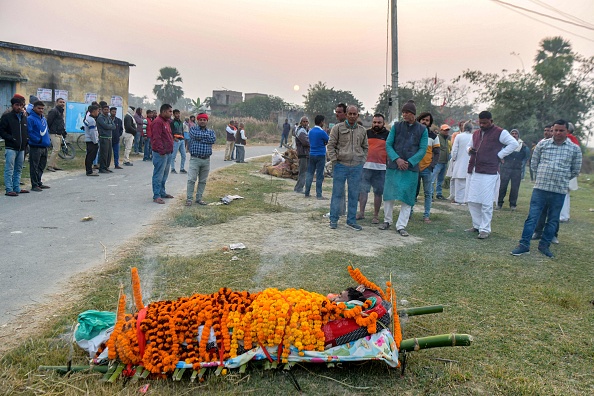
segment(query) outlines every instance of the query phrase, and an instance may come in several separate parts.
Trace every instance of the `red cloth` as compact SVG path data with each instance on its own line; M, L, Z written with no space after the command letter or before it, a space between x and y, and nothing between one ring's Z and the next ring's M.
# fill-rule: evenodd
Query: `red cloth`
M147 137L150 139L152 137L152 133L151 128L154 121L149 118L147 118L147 127L146 129L147 133Z
M162 155L171 154L173 151L173 137L169 120L164 119L160 114L153 122L151 128L151 142L152 150Z
M567 137L571 142L575 144L576 144L579 148L580 144L578 140L573 134L569 133L568 133Z

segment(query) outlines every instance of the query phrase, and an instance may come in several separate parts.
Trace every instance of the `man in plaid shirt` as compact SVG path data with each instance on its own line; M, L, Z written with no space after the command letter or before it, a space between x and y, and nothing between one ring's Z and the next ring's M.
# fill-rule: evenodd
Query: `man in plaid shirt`
M570 180L579 175L582 162L582 154L580 148L567 138L568 133L567 122L563 120L557 120L553 126L553 137L549 139L543 139L535 148L531 161L531 168L536 174L536 180L531 199L529 213L524 225L521 239L518 246L510 254L517 256L530 252L530 242L537 222L544 208L548 206L547 221L538 248L541 253L550 258L554 257L549 248L559 222L560 213L568 190Z
M215 132L211 129L207 128L208 118L208 114L202 113L197 115L197 125L190 128L189 132L190 138L189 149L191 156L189 166L187 186L187 197L186 206L191 206L193 202L193 195L196 181L198 177L198 187L196 193L196 202L201 205L208 205L201 199L204 192L210 168L210 158L212 154L212 146L216 140Z

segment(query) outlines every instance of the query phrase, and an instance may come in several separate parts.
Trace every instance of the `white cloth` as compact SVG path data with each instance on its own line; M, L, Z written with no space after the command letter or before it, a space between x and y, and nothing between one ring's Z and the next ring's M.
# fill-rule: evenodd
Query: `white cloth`
M457 203L466 203L465 199L466 185L466 179L460 178L455 178L450 181L451 186L450 191L451 191L452 199Z
M565 198L564 203L560 213L560 218L558 219L562 222L567 222L570 218L570 195L568 192L565 196Z
M464 202L473 202L485 205L492 205L498 197L500 178L499 174L492 175L477 173L476 172L471 174L467 174L465 195Z
M405 229L408 223L409 218L410 218L412 207L403 202L402 201L400 211L396 225L396 230L398 230Z
M124 163L126 163L130 162L130 160L129 155L132 148L134 137L135 136L131 134L126 132L122 135L122 139L124 144Z
M471 215L473 227L481 232L491 233L491 222L493 210L493 205L483 205L479 203L468 202L468 207Z
M395 201L393 200L387 200L389 201L384 201L384 222L391 224L393 223L393 210Z
M454 178L466 179L467 175L470 156L467 149L466 149L472 139L472 134L469 132L465 132L457 135L454 141L451 154L452 171L451 177Z

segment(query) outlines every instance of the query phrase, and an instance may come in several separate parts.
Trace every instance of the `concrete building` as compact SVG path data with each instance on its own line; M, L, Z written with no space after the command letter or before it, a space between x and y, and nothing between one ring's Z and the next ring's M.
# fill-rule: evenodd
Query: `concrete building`
M212 99L210 103L210 107L214 114L221 115L226 115L230 107L235 104L243 102L243 96L242 92L237 91L225 90L213 90Z
M243 96L245 97L245 101L247 101L254 98L259 97L265 97L265 98L269 96L270 95L259 93L247 93Z
M10 100L15 93L22 94L28 101L29 95L35 95L45 102L47 107L52 107L56 98L67 96L67 101L74 102L84 102L92 98L97 101L105 100L110 105L113 97L115 101L121 101L120 106L126 109L129 90L129 68L134 65L127 62L30 46L0 41L0 111L10 107Z

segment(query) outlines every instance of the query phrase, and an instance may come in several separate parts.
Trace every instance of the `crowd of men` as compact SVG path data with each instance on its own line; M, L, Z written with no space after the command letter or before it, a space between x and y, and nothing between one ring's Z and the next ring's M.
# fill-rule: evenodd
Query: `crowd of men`
M338 228L339 217L346 214L346 226L358 231L363 229L356 221L364 219L368 196L372 189L374 199L372 224L379 224L379 230L389 230L393 224L396 232L403 237L410 236L406 229L422 185L424 192L423 222L429 223L433 199L447 200L456 205L467 205L473 225L464 231L476 234L478 239L486 239L490 236L493 210L502 210L505 198L510 188L508 199L510 210L516 211L519 188L527 162L535 184L526 221L519 246L511 252L514 256L529 252L530 240L540 240L538 250L547 257L553 257L550 247L550 243L558 243L557 235L562 208L569 205L570 182L580 173L582 157L579 143L571 133L573 125L561 119L546 127L544 138L530 150L522 140L517 129L507 130L496 125L490 112L485 110L478 115L478 130L471 120L460 123L456 132L450 135L452 128L446 124L440 125L438 135L432 131L433 117L428 111L418 115L414 101L410 100L402 106L402 120L394 123L390 131L386 130L384 114L373 115L372 127L366 130L361 124L357 107L340 104L335 109L337 123L328 131L324 129L326 122L324 115L316 115L314 128L309 129L309 118L303 116L292 132L299 161L299 176L293 191L309 198L315 173L317 200L327 199L322 195L325 166L331 165L333 178L329 217L331 230ZM281 145L286 144L290 127L286 119L281 138ZM450 177L450 197L443 196L443 184L446 176ZM400 211L394 224L393 213L396 201L400 202ZM383 222L379 218L382 202L384 209ZM349 186L345 195L345 182Z

